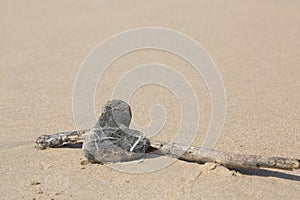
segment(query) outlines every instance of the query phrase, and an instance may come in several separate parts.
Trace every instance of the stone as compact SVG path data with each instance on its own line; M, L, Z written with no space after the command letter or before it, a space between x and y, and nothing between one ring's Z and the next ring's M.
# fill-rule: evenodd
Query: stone
M113 100L108 102L107 102L103 109L102 113L94 127L86 134L83 143L83 148L84 156L91 162L97 162L101 163L114 162L128 161L142 158L146 151L150 145L150 141L144 134L139 131L130 129L129 127L131 120L132 116L130 106L126 102L119 100Z

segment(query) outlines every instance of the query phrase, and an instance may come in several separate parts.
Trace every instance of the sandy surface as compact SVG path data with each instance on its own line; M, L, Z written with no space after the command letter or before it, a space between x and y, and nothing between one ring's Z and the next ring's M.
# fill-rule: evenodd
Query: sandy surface
M79 163L84 158L80 149L63 148L38 151L34 149L34 139L41 134L75 129L72 110L72 98L73 84L82 61L97 44L112 35L131 28L150 26L158 26L178 30L192 37L202 44L217 64L224 81L227 95L226 119L222 134L215 148L223 151L268 156L281 156L300 158L300 25L300 4L298 0L282 1L240 1L236 0L222 1L152 1L147 3L140 1L84 1L54 0L45 2L34 0L27 1L1 0L0 5L0 133L1 175L0 199L119 199L191 199L300 199L300 171L260 170L252 170L236 172L213 164L201 165L177 161L173 165L152 173L133 174L121 172L106 166L91 164L83 166ZM200 126L194 144L201 144L209 123L210 109L209 95L202 79L196 76L190 65L173 55L161 52L148 50L134 53L123 57L114 63L98 85L96 99L98 112L105 101L109 100L113 85L124 72L133 66L151 61L167 64L174 67L190 80L197 96L201 101L201 113ZM155 85L142 88L134 94L130 102L132 106L135 120L142 125L149 123L147 111L153 103L162 103L169 113L165 128L152 139L170 140L180 125L179 107L172 93Z

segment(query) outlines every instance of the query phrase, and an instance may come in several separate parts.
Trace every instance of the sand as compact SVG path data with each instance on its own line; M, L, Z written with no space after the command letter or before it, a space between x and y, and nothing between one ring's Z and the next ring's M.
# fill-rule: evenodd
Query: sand
M149 1L87 1L54 0L46 2L34 0L26 1L4 0L0 2L0 127L0 151L1 155L0 174L1 178L0 199L161 199L300 199L300 171L256 170L231 171L223 167L212 164L201 165L177 160L171 165L155 172L135 174L121 172L108 166L94 164L80 165L84 157L80 148L61 148L38 151L34 149L34 140L38 135L76 129L73 118L72 105L73 84L82 61L95 46L112 35L132 28L155 26L173 29L184 33L201 43L216 63L222 76L227 95L226 106L226 119L222 133L215 148L226 152L300 158L300 122L300 23L299 1L240 1L236 0L222 1ZM111 98L112 86L125 71L138 64L153 62L168 64L187 77L201 102L200 109L201 114L200 125L193 144L198 146L202 143L209 123L211 106L208 92L202 79L197 76L190 65L176 56L163 52L148 50L133 53L125 56L114 62L98 85L95 101L96 105L95 112L99 113L103 104ZM139 89L132 97L130 101L133 111L133 117L141 126L149 123L148 109L154 103L161 103L168 112L168 118L162 131L151 138L167 141L172 139L180 124L180 115L178 103L171 92L158 86L150 85Z

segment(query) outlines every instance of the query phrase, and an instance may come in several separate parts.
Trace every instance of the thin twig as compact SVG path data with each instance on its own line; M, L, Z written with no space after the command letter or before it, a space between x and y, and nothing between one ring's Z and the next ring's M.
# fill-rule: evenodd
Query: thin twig
M226 153L214 150L207 150L199 147L182 145L182 144L171 143L151 142L151 147L146 151L149 153L153 153L177 158L183 160L191 162L202 163L210 162L219 164L228 168L272 168L288 170L300 169L300 160L280 157L265 158L261 156L255 155L247 155ZM49 135L45 135L39 136L36 140L36 148L43 149L63 146L68 145L81 144L84 139L84 135L90 130L80 130L82 131L62 132L57 134Z

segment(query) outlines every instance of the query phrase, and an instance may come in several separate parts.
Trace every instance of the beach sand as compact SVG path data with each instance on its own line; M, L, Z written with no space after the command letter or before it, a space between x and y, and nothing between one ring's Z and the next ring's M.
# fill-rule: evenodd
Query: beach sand
M300 199L300 171L264 170L249 170L235 171L213 164L200 165L177 160L171 165L152 172L135 174L118 171L108 166L95 164L80 165L84 157L80 148L58 148L41 151L34 148L35 138L40 135L76 129L73 116L72 105L73 84L81 64L91 50L102 41L115 34L134 28L153 26L177 30L193 38L203 46L217 65L224 82L226 93L226 117L221 136L214 148L226 152L261 155L266 157L277 156L300 158L300 11L300 2L296 0L284 1L269 1L207 0L182 2L178 0L155 1L86 1L54 0L45 2L34 0L27 1L1 0L0 5L0 133L1 175L0 199L178 199ZM211 105L208 91L203 80L187 62L176 56L168 53L154 50L141 50L122 57L112 64L97 86L95 112L99 114L104 103L111 98L113 87L124 73L136 65L151 62L167 64L177 70L189 80L200 103L200 116L199 125L193 145L201 146L209 124ZM147 125L150 121L147 111L155 102L165 106L168 116L166 123L161 132L150 138L163 141L171 141L180 126L180 106L174 94L165 88L153 85L143 87L136 91L129 102L132 107L133 119L141 125ZM138 167L140 162L152 162L148 160L132 163Z

